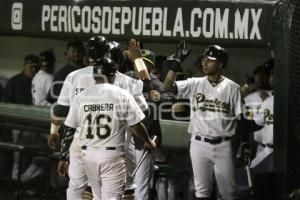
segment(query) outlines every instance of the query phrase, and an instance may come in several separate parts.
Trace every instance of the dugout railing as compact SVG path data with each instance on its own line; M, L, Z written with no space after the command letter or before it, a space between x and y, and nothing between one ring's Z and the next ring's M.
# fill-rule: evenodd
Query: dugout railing
M45 107L21 105L15 104L7 104L1 103L0 106L0 152L2 156L1 164L5 171L0 177L0 184L2 188L5 191L16 195L16 200L23 199L29 195L27 191L34 191L34 197L47 199L50 194L50 177L51 179L50 167L53 159L52 152L46 145L46 143L41 143L41 137L45 141L46 134L48 134L50 126L50 121L49 108ZM24 167L23 164L27 162L31 162L31 158L35 158L39 157L39 164L45 172L37 179L33 179L29 181L25 181L21 179L21 175L24 171ZM17 178L12 178L13 163L17 162ZM29 143L21 139L25 133L30 139ZM18 153L17 160L12 160L16 153ZM13 139L15 133L19 139ZM33 193L29 194L33 196Z

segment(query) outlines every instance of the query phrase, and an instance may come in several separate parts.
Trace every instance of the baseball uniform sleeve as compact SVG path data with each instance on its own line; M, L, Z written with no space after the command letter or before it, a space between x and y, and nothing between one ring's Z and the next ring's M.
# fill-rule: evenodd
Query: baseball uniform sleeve
M143 87L143 82L141 80L137 80L132 78L129 82L129 85L133 86L131 88L131 93L133 96L138 95L142 95Z
M193 78L189 78L189 79L182 81L177 81L175 82L177 86L178 94L178 98L189 99L190 99L193 93L192 90L193 84L194 86L195 80Z
M58 98L57 103L64 106L70 106L70 104L71 92L73 91L72 84L72 76L68 75L66 79L63 84L60 94Z
M142 111L144 111L148 109L148 105L142 92L143 90L143 82L141 80L137 80L132 78L129 81L129 85L131 85L130 89L130 93L134 98L139 107Z
M76 128L80 126L80 118L79 120L80 116L79 115L80 113L78 112L79 108L79 100L80 96L76 96L72 102L70 107L69 112L66 119L64 123L66 123L64 124L70 127L75 128Z
M136 124L142 121L145 117L144 113L142 111L139 107L135 100L134 99L131 94L127 93L127 95L125 92L124 99L124 105L125 120L126 120L128 125L131 126Z
M239 116L243 111L242 108L242 99L241 94L239 89L237 89L234 94L233 97L234 113L235 116Z
M141 95L136 95L135 94L134 99L139 107L142 111L146 111L148 109L148 105L145 99L144 95L140 94Z

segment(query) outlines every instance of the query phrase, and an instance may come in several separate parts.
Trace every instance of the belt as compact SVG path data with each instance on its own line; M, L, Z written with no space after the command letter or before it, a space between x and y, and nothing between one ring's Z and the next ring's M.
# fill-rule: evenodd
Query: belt
M260 145L264 147L268 147L273 149L274 148L273 144L265 144L259 143Z
M196 135L195 138L195 140L203 141L211 144L219 144L225 141L227 141L231 139L231 137L223 137L207 138L202 136Z
M82 146L81 149L83 150L87 150L89 148L95 149L110 150L122 150L122 147L92 147Z

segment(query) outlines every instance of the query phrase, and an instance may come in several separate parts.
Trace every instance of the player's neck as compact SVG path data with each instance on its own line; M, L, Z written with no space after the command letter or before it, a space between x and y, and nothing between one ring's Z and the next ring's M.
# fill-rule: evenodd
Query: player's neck
M224 78L219 72L218 74L210 75L207 76L208 80L212 82L219 82L223 80Z
M96 84L103 84L108 83L108 82L101 78L98 78L95 80Z
M218 84L224 80L224 77L220 74L216 74L214 75L208 75L208 77L207 77L210 84L214 87L218 85Z

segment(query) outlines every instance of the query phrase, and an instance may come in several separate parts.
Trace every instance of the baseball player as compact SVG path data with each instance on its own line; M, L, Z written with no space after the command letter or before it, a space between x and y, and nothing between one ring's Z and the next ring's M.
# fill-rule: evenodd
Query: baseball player
M71 105L69 114L65 121L65 125L73 128L73 133L75 132L75 128L80 127L79 141L82 149L82 156L85 164L84 167L95 195L95 199L120 199L123 191L125 178L125 165L124 150L126 123L130 126L134 133L151 149L155 149L155 143L151 141L141 121L145 116L138 106L134 99L129 92L111 84L114 82L116 71L115 64L108 58L101 58L96 64L94 68L93 73L96 84L88 88L80 95L75 97Z
M199 78L192 78L182 81L177 81L174 83L176 72L180 70L180 66L178 62L174 60L170 64L171 69L168 73L166 78L165 85L167 90L178 94L179 97L189 99L191 103L191 116L188 131L191 135L191 140L190 153L194 177L195 193L196 199L207 200L211 198L213 188L214 176L215 176L217 187L222 199L231 200L236 199L236 188L233 158L233 152L231 144L231 138L235 133L236 121L242 110L242 103L239 89L239 85L222 75L222 69L226 66L228 59L227 51L223 48L217 45L211 45L205 49L202 60L203 71L206 76Z
M258 110L257 114L254 115L252 119L246 118L248 123L247 127L249 132L256 131L254 134L259 132L259 137L256 137L255 140L258 144L257 150L255 158L251 161L251 167L254 174L264 172L271 172L274 170L273 161L273 117L274 113L273 109L274 97L272 92L270 97L266 98L261 104ZM274 71L273 66L269 67L269 84L272 89L274 86ZM248 117L247 113L244 114Z
M47 96L52 84L53 76L52 74L54 69L55 57L53 52L49 50L40 53L41 64L41 68L38 72L34 77L32 81L32 86L31 90L32 94L33 102L34 105L48 106L52 105L46 100Z
M273 64L271 63L266 62L265 64L261 65L258 66L254 71L255 82L255 86L256 90L253 92L249 94L244 98L245 106L245 112L244 110L245 115L244 115L246 119L251 120L256 119L260 113L259 111L263 101L269 97L272 96L272 91L270 90L269 79L271 70L273 70ZM267 130L263 129L254 132L254 140L258 143L258 147L257 151L258 155L262 148L263 149L261 144L265 144L270 142L273 143L273 139L272 141L265 141L268 136L266 136L270 134L265 132ZM254 166L258 164L258 160L256 159L252 162L252 166ZM272 131L271 134L273 134Z
M139 72L135 69L138 67L134 66L136 74L140 74L139 77L145 77L144 80L147 79L148 83L150 84L148 88L144 88L143 92L148 95L147 89L154 91L163 92L163 84L159 81L157 77L152 74L151 71L155 64L155 55L151 50L145 49L140 50L138 44L132 39L129 44L129 49L128 53L129 57L135 57L144 61L147 71L142 70ZM140 166L136 173L135 179L136 189L135 188L136 200L149 199L150 183L152 173L152 169L154 162L154 158L153 154L149 153L145 158L145 159ZM156 106L153 101L152 102L148 97L147 101L152 106L149 106L149 115L142 121L149 132L151 136L157 135L159 141L161 138L161 131L158 119L155 118L155 110L154 105ZM143 154L143 144L138 138L134 137L135 140L136 158L137 163L141 158ZM137 47L136 51L131 48ZM149 82L147 78L150 78L150 82Z
M80 199L83 192L87 184L87 178L84 171L82 158L78 140L78 132L73 138L65 137L62 143L62 151L61 160L59 163L59 171L62 176L65 172L65 169L68 168L68 173L70 178L69 185L67 192L67 199ZM71 102L74 97L83 91L88 87L95 84L92 74L94 69L91 65L73 72L69 74L63 87L58 102L58 106L54 107L54 115L64 117L68 113L68 109ZM147 110L147 105L142 95L142 82L133 79L127 76L117 72L114 84L129 91L134 97L142 110ZM96 60L96 56L101 57L108 54L109 48L108 41L103 37L99 36L97 37L92 37L88 43L88 48L90 59L92 63ZM49 137L49 145L53 147L55 144L58 137L58 125L62 122L56 119L52 124L51 133ZM70 158L68 158L70 143L72 142L70 149ZM70 159L70 166L67 166L67 160Z

